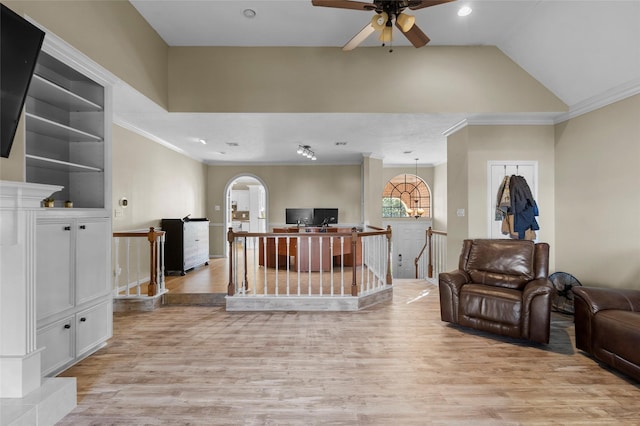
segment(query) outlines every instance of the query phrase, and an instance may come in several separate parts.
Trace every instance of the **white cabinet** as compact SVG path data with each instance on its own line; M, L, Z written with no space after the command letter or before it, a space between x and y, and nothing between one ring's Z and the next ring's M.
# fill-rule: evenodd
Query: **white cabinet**
M73 308L75 303L74 299L73 272L74 265L72 247L72 221L63 219L50 222L38 222L36 236L37 240L36 255L37 262L36 267L37 287L36 301L38 319L46 318L54 314Z
M37 338L37 346L44 349L42 356L42 368L44 374L56 373L99 348L112 334L112 305L107 263L106 259L109 255L109 243L110 223L108 218L63 218L47 217L46 210L37 222L36 231L37 250L36 287L36 300L38 325Z
M74 316L70 316L50 323L45 326L38 329L36 338L38 347L45 347L44 355L41 359L41 367L43 375L47 375L68 365L75 359L74 340L75 333L74 326Z
M93 348L99 345L112 335L112 302L109 300L91 307L76 314L76 342L75 353L76 357L81 357L85 354L91 352Z
M111 261L111 176L110 169L111 83L99 69L89 64L82 64L82 73L68 65L77 63L73 56L67 57L63 49L53 48L49 50L43 47L38 60L25 104L25 165L27 182L63 186L61 190L52 195L55 201L53 208L44 208L37 213L35 234L36 254L35 276L37 329L36 334L36 346L43 349L41 360L43 375L54 375L100 348L112 336L112 296L109 272ZM65 201L72 201L72 208L65 208Z
M95 259L104 259L109 258L109 247L111 228L108 220L90 219L81 219L76 222L76 279L78 284L76 287L76 304L82 304L110 292L109 269L107 262L96 262Z
M248 190L232 190L232 205L235 201L236 209L238 211L250 211L250 198Z
M38 329L36 338L38 348L44 348L41 367L43 375L55 374L95 351L104 342L112 335L112 300L107 300L77 313L46 324Z

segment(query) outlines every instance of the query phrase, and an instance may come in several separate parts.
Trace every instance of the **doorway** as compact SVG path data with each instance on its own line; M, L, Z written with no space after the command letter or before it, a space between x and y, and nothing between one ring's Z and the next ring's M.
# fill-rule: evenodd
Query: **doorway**
M383 227L391 226L393 231L392 234L392 257L391 261L392 277L400 279L406 278L411 279L415 278L415 266L414 261L425 243L426 239L426 231L431 225L431 220L427 220L421 219L417 220L409 219L400 219L398 220L389 220L383 222Z
M234 231L256 232L263 233L267 231L267 191L265 185L258 177L251 175L240 175L233 178L228 184L226 188L225 205L225 229L233 228Z
M496 195L502 181L505 176L516 175L522 176L528 184L535 200L538 198L537 190L538 184L538 165L537 161L488 161L488 183L487 181L488 188L489 205L488 224L488 238L493 239L510 238L501 233L501 221L495 221Z

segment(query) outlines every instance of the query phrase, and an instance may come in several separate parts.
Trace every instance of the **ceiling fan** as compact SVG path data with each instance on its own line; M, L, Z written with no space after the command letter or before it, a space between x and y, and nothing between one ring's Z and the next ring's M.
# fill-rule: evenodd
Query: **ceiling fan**
M415 10L450 2L455 0L376 0L370 3L346 0L311 0L314 6L330 7L356 10L375 11L376 14L367 25L344 46L343 50L348 51L354 49L375 31L380 31L379 40L384 44L392 41L393 23L417 49L425 45L431 40L415 23L415 17L404 13L405 9Z

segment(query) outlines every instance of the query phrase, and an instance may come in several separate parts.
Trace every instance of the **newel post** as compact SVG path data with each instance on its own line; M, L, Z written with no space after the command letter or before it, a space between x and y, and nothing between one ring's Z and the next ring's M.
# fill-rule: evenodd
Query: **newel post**
M352 265L352 277L351 296L358 296L358 291L356 279L357 271L356 265L357 253L357 238L358 240L357 228L353 227L351 230L351 246L352 260L353 258Z
M392 277L391 268L391 247L392 233L391 226L387 225L386 235L387 239L387 264L386 283L387 285L391 285L393 281Z
M228 296L233 296L235 292L234 290L233 277L233 245L234 237L233 228L229 226L228 230L227 239L229 246L228 254L229 256L229 272L228 293L227 291Z
M157 293L157 254L156 235L154 227L150 227L148 235L148 240L150 244L150 258L149 262L150 266L150 279L147 292L147 296L155 296Z
M432 243L432 239L433 231L431 227L429 227L427 231L428 256L428 278L433 278L433 273L432 254L433 250Z

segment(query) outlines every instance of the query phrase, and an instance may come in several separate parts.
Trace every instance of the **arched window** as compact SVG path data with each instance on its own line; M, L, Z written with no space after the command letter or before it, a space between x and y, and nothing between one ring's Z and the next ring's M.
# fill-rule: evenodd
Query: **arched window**
M382 218L407 217L431 217L431 201L430 190L426 183L418 176L410 174L405 174L396 176L387 182L383 191L382 198Z

